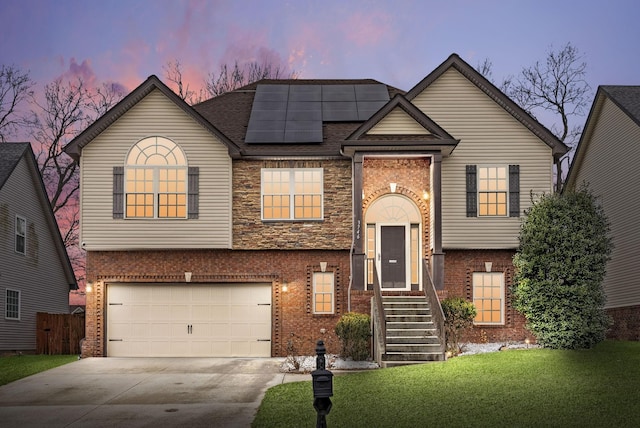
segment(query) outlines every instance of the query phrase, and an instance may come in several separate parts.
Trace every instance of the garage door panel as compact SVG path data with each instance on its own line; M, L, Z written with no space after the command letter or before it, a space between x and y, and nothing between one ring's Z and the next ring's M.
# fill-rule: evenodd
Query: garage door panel
M108 342L108 356L254 356L267 357L271 355L271 284L107 284L107 301L118 305L108 305L107 322L107 337L112 340L118 334L118 342Z

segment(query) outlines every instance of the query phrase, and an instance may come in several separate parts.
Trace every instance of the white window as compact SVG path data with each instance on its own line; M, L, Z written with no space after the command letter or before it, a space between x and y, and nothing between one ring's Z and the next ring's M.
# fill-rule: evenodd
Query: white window
M261 175L262 209L262 220L321 220L323 216L323 170L319 168L298 168L294 169L278 168L264 168Z
M477 314L474 320L474 324L504 324L504 272L475 272L473 275L473 302L477 310Z
M5 308L5 319L20 320L20 291L16 290L6 289Z
M313 312L316 314L334 314L334 276L333 272L313 272Z
M125 194L126 218L187 218L187 163L184 154L179 146L169 139L162 137L148 137L134 145L127 156L125 168Z
M15 252L22 254L26 254L26 219L20 216L16 216L15 223Z
M494 166L490 167L478 167L478 202L479 216L507 216L507 199L508 189L507 166Z

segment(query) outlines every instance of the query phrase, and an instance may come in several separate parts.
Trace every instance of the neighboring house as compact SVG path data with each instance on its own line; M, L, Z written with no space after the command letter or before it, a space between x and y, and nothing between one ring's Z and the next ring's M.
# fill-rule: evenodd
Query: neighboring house
M30 143L0 143L0 302L2 313L0 317L0 352L31 351L36 349L36 312L69 313L69 290L77 288L75 277L44 187Z
M640 86L600 86L584 128L567 180L565 188L576 189L585 184L598 197L610 222L614 247L603 284L607 299L605 308L614 321L608 337L626 340L640 340L640 285L635 275L635 263L640 245L640 200L635 191L635 185L640 184L640 170L637 165L640 158Z
M509 290L522 213L530 204L530 193L552 192L552 163L567 151L567 147L459 57L454 54L407 93L373 80L263 80L191 107L153 75L77 137L64 150L81 163L81 242L87 253L87 277L93 288L87 294L87 337L83 356L278 356L314 353L316 339L324 339L330 353L341 351L333 329L340 316L350 311L370 313L374 294L426 297L433 313L440 311L434 287L440 297L463 296L480 308L473 336L476 340L525 340L524 318L513 310ZM395 335L397 322L377 297L373 304L378 328ZM423 313L415 328L432 324ZM381 325L380 310L385 312L387 323Z

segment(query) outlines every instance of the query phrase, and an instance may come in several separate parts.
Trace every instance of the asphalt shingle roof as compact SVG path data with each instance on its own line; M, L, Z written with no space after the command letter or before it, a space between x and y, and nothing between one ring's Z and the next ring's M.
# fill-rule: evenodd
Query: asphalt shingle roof
M623 110L640 126L640 86L630 86L604 85L600 88Z
M18 162L22 157L30 143L12 143L6 142L4 143L0 143L0 188L2 188L14 169Z

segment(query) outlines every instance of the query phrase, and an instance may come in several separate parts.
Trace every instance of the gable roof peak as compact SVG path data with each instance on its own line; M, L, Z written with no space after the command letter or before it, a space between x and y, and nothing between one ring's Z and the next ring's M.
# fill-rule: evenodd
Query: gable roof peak
M410 90L406 94L407 99L411 101L442 76L447 71L452 68L457 71L479 89L539 138L552 149L554 159L558 160L570 149L561 141L548 129L534 118L473 67L466 62L457 53L452 53L448 58Z

